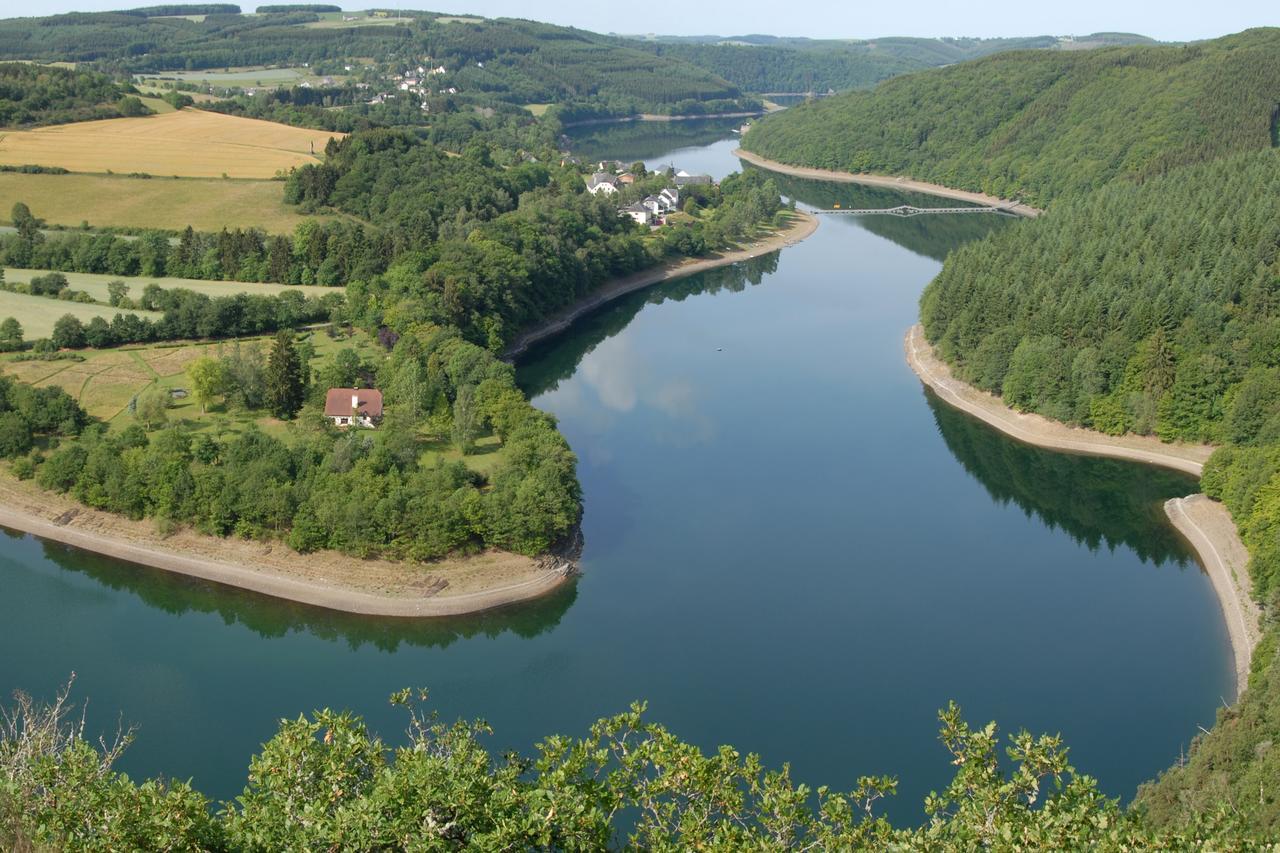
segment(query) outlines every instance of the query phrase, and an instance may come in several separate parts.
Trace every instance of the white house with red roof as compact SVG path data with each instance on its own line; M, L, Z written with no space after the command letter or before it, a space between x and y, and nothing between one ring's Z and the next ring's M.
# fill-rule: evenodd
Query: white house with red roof
M325 416L331 419L338 427L355 426L374 429L381 421L383 414L383 396L380 390L372 389L334 388L327 391L325 405Z

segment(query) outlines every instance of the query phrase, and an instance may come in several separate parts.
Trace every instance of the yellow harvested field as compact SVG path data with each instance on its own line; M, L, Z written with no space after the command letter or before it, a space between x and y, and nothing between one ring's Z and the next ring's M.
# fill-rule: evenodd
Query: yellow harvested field
M308 219L327 219L331 216L303 216L296 207L284 204L284 184L278 181L189 178L132 178L122 175L0 173L0 217L6 217L15 202L24 201L36 216L53 225L77 227L86 222L95 227L179 229L188 225L199 231L215 232L223 228L259 228L271 234L292 234L300 223Z
M0 164L15 165L31 164L66 168L74 172L145 173L160 176L255 178L265 179L309 163L319 163L328 139L342 134L291 127L277 123L188 109L160 115L86 122L4 133L0 140Z

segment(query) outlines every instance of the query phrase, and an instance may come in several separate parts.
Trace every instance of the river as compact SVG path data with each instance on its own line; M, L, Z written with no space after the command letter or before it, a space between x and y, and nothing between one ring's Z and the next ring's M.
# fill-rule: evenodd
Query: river
M1162 499L1195 489L1187 477L1125 463L1046 452L1021 445L934 401L906 366L901 345L921 291L952 247L1013 222L990 216L826 217L813 238L776 254L623 297L527 355L518 374L538 406L554 413L578 455L585 497L583 577L547 600L472 618L419 624L348 617L290 606L10 534L0 538L0 688L50 696L73 670L94 733L123 720L139 729L122 766L132 774L188 778L217 798L239 793L250 756L282 718L322 706L351 708L393 741L406 723L385 698L401 686L425 686L443 717L483 717L495 726L492 747L528 750L546 733L580 734L595 719L647 699L650 717L709 750L724 742L760 754L771 767L789 761L796 780L848 789L860 774L895 774L902 783L886 812L898 822L921 821L923 795L944 785L954 770L936 739L936 711L955 698L971 721L1063 733L1076 767L1098 777L1107 794L1129 798L1138 784L1171 764L1232 688L1230 649L1211 586L1159 510ZM584 156L667 163L720 176L738 168L732 136L651 138L670 125L596 134ZM905 197L889 191L788 180L782 189L815 206L893 206Z

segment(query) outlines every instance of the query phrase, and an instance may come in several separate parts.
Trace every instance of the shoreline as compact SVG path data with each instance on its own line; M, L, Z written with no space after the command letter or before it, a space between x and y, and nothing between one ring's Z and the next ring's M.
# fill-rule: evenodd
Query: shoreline
M1197 554L1217 594L1232 648L1235 664L1235 699L1247 688L1253 652L1261 636L1260 612L1251 595L1251 580L1247 571L1249 555L1225 506L1202 493L1171 499L1164 504L1165 514L1178 532Z
M945 403L975 417L1017 441L1060 452L1107 457L1159 466L1198 476L1214 447L1207 445L1166 444L1154 438L1142 436L1111 436L1087 429L1071 427L1038 415L1016 412L996 397L954 377L948 365L936 357L919 324L910 327L904 340L906 360L919 379ZM1225 506L1200 493L1167 501L1164 505L1165 516L1194 551L1214 590L1226 626L1233 655L1237 699L1247 684L1252 655L1260 637L1260 611L1251 594L1251 584L1247 571L1248 553Z
M714 255L668 262L609 282L581 299L522 332L501 355L504 360L513 361L535 344L562 332L583 316L622 296L668 280L679 278L739 262L786 248L811 236L818 228L818 217L796 210L794 220L785 227L745 247Z
M949 366L937 358L924 336L922 327L918 323L908 330L904 343L907 361L919 378L932 388L945 402L974 416L1019 441L1051 450L1121 459L1160 466L1200 477L1203 464L1216 448L1209 445L1167 444L1153 437L1129 435L1113 436L1087 429L1069 426L1036 414L1018 412L1005 405L1001 399L954 377Z
M956 189L941 185L899 177L866 173L855 173L789 165L763 157L739 148L734 150L733 155L744 161L760 168L800 178L859 184L915 192L963 201L983 206L1001 207L1014 214L1028 218L1034 218L1042 214L1042 210L1020 202L999 198L982 193Z
M133 520L83 506L74 500L16 481L7 473L0 475L0 526L100 555L275 598L339 612L377 617L428 618L474 614L542 597L558 589L578 572L575 562L558 557L532 558L496 551L434 563L416 564L354 558L329 551L300 555L281 543L216 538L185 529L165 538L157 534L150 522Z

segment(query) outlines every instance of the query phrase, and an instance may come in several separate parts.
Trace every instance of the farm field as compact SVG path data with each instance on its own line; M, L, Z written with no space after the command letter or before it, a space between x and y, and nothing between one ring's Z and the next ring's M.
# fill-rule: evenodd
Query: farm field
M50 336L57 319L69 313L86 323L94 317L100 316L109 320L119 313L133 314L151 319L159 319L161 313L136 310L124 310L106 305L88 304L0 291L0 319L13 316L22 325L25 339L29 341Z
M279 84L299 81L312 75L309 69L297 67L269 68L252 67L218 71L211 70L183 71L172 71L141 77L144 81L150 79L174 80L191 83L205 82L216 85L220 84L229 86Z
M409 22L408 18L386 17L376 17L369 14L357 12L328 12L320 14L321 20L305 24L305 28L322 29L331 29L376 26L389 26ZM343 20L344 16L353 20Z
M304 215L283 201L283 182L254 180L131 178L123 175L49 174L0 173L0 216L6 216L15 202L26 202L36 216L55 226L78 227L86 222L95 227L178 229L189 225L199 231L217 232L223 228L257 228L272 234L293 234L299 224L308 219L331 219L331 215Z
M130 287L129 296L133 298L139 297L146 286L153 283L165 289L181 288L213 296L222 296L240 293L254 293L266 295L274 295L287 290L298 291L310 297L342 292L342 288L264 283L200 280L171 277L129 277L100 274L65 272L70 289L86 291L96 300L107 301L109 297L107 283L114 281L123 281ZM32 277L45 274L48 270L34 270L15 268L5 268L4 273L6 282L29 282ZM49 302L58 302L45 298Z
M245 178L268 179L283 171L320 160L311 150L321 152L329 139L343 134L297 128L276 123L189 109L161 115L77 123L6 133L0 140L0 164L14 165L31 164L60 167L76 172L144 173L163 177Z

